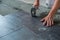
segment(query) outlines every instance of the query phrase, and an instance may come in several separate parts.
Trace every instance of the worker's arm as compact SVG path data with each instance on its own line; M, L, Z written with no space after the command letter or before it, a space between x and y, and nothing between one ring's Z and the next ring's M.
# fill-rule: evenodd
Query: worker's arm
M60 6L60 0L55 0L55 1L48 15L41 20L42 22L43 20L43 25L47 24L46 25L46 26L50 26L54 24L53 20L53 16L54 16L57 10Z
M39 6L39 0L35 0L33 4L33 6L38 8Z

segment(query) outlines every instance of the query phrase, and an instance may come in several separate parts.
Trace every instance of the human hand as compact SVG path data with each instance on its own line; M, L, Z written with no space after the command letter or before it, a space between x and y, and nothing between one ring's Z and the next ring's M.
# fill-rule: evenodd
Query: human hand
M50 26L54 25L53 16L49 15L40 20L44 23L42 24L46 26Z

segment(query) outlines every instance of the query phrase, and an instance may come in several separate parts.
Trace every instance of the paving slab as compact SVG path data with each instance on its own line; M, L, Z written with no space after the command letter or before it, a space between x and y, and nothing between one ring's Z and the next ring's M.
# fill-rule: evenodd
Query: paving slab
M17 22L19 21L16 20L15 19L12 21L12 19L10 19L11 21L9 21L9 19L5 18L4 16L0 15L0 39L1 37L5 36L19 29L23 28L23 25L19 24L20 26L16 25L16 23L18 24ZM15 20L15 22L14 21ZM16 21L17 21L17 22ZM11 23L12 22L12 23Z
M3 22L4 17L0 15L0 38L10 33L11 31L12 33L12 30L7 28L6 29L6 25L5 27L3 23L4 21Z
M33 32L32 34L32 30L31 32L27 27L26 29L25 27L21 29L14 32L9 35L5 36L1 38L0 39L1 40L38 40L36 36L35 36Z

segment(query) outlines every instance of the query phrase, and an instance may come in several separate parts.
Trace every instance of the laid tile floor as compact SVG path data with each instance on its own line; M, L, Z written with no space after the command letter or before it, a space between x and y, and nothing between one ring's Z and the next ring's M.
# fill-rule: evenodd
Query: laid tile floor
M36 15L39 16L38 18L31 17L30 9L31 9L32 5L31 4L26 4L26 3L20 2L20 3L18 1L15 0L14 2L13 0L9 0L8 2L7 0L4 1L0 4L0 13L1 15L0 15L0 40L60 40L60 31L59 30L60 30L60 16L59 13L57 13L54 19L55 19L56 23L54 26L51 27L47 27L42 25L42 22L40 22L40 20L42 18L42 16L46 15L45 13L47 13L50 10L42 6L39 8L39 12L38 12L39 14ZM43 13L45 14L43 15ZM16 4L16 3L18 3ZM12 4L14 4L12 5ZM20 5L20 4L22 4ZM30 7L28 8L28 7ZM16 8L18 8L16 9ZM2 16L2 15L4 15ZM12 1L12 2L11 1ZM11 3L10 3L11 2Z
M0 20L1 18L0 23L0 40L60 40L60 34L59 29L60 31L60 25L55 25L52 27L47 27L43 26L41 22L39 21L40 19L39 18L35 18L31 17L31 15L24 11L18 11L18 12L4 16L0 16Z

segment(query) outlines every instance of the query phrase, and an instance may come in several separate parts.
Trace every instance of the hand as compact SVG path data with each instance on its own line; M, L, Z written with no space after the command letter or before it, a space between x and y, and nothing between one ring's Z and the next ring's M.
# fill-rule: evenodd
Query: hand
M47 15L49 16L44 17L41 21L43 22L43 25L50 26L54 25L53 18L54 17Z

